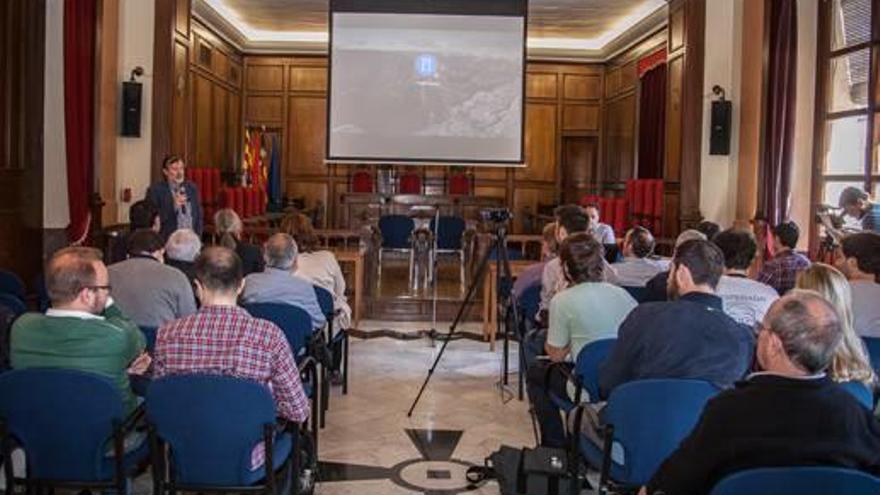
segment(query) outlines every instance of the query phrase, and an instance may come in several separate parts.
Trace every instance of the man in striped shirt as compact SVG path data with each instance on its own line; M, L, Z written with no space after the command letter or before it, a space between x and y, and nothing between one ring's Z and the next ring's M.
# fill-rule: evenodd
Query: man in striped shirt
M209 247L197 258L195 266L196 278L195 283L197 295L203 305L195 314L164 324L158 331L154 361L154 379L168 375L204 373L231 376L255 381L268 386L275 400L278 416L294 422L305 422L309 415L309 404L301 383L297 366L288 343L280 328L268 321L251 317L245 310L237 305L237 299L243 287L242 264L235 252L223 247ZM264 458L263 448L255 448L252 457L252 468L262 466Z

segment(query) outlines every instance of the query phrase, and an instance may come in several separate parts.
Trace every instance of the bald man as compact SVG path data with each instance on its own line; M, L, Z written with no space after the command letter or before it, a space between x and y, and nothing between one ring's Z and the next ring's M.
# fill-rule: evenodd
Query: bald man
M721 393L706 405L699 423L673 454L663 463L641 494L701 494L710 492L715 483L731 473L758 467L820 465L847 467L865 471L874 475L880 474L880 424L864 406L826 375L826 371L843 336L841 323L833 306L815 292L794 290L774 303L760 324L756 356L760 370L732 390Z
M35 368L64 368L94 373L110 378L121 393L127 411L132 411L138 403L130 388L128 372L143 373L149 365L149 356L144 354L145 338L137 326L129 320L115 304L110 296L109 274L98 250L82 247L60 249L49 261L46 268L46 285L53 306L44 313L28 313L20 317L13 325L11 336L11 364L14 369Z
M289 234L279 233L270 237L264 245L265 268L263 272L250 274L245 279L245 286L241 297L242 303L273 303L294 305L304 310L310 315L314 328L321 328L326 322L326 318L319 305L313 284L305 279L294 275L298 253L298 248L295 241Z

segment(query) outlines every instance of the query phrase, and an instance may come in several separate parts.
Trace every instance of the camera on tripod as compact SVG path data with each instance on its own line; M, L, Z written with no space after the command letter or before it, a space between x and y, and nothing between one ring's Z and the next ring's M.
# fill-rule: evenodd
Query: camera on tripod
M488 209L484 209L480 211L480 217L482 221L499 224L507 222L513 218L513 214L511 210L504 208L490 208Z

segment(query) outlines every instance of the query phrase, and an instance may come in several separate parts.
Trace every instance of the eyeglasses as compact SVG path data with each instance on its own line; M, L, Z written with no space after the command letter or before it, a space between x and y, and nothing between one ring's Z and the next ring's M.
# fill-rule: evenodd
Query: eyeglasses
M112 287L111 285L95 285L91 286L86 286L85 288L93 291L104 290L105 290L109 292L111 291Z

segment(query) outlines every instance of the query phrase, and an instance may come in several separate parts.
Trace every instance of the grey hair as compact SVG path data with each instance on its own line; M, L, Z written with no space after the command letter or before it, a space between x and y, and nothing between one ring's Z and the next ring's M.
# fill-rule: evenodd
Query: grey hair
M676 239L674 247L677 248L681 245L688 241L697 240L706 241L707 239L706 235L699 231L694 229L688 229L681 232Z
M833 305L817 292L810 290L794 289L771 306L767 316L768 329L779 337L788 356L794 363L810 373L820 373L828 368L843 338L843 329L840 317Z
M264 255L267 266L273 268L284 270L290 270L293 266L299 250L293 237L284 233L276 233L269 238L265 244Z
M198 235L192 229L179 229L172 233L167 240L165 247L165 254L168 258L181 261L193 262L199 254L202 248L202 243Z

